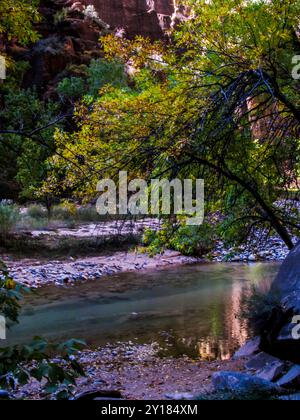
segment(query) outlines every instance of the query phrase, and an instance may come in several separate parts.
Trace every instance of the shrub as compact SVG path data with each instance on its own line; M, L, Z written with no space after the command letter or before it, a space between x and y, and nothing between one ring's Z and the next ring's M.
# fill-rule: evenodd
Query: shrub
M279 297L264 290L259 289L255 286L253 286L251 292L243 298L242 307L242 311L240 315L241 319L246 319L249 323L249 325L255 335L260 335L265 329L265 327L270 319L271 316L274 309L275 308L280 306L280 301Z
M58 84L57 91L63 101L66 99L74 101L79 99L84 95L85 91L85 83L83 79L79 77L69 77L71 78L66 78L64 79Z
M58 206L54 206L51 213L51 219L56 220L63 220L68 221L74 219L74 215L71 209L63 205L56 205Z
M64 8L61 10L59 10L55 13L54 18L54 24L57 25L61 24L62 23L67 19L69 11L69 8Z
M88 72L89 73L88 82L90 94L93 96L97 96L100 89L104 86L109 84L115 87L121 88L127 86L127 81L124 66L121 62L115 61L108 61L101 59L96 59L91 61Z
M95 206L91 207L82 207L78 208L76 216L78 221L85 222L96 222L100 220L101 218L99 214L98 214Z
M74 393L77 378L81 376L85 376L85 373L76 359L75 355L85 344L84 342L72 339L64 343L57 345L52 344L41 338L36 337L30 345L0 348L0 388L15 391L16 385L23 386L34 380L42 383L44 395L52 399L69 399ZM30 290L16 283L10 275L7 268L4 263L0 260L0 314L4 315L9 323L8 326L18 322L21 301L24 293L28 293ZM54 362L51 358L54 354L59 354L60 362Z
M35 204L33 205L32 205L28 208L27 213L28 216L33 219L43 219L47 217L47 213L43 206Z
M167 222L162 227L159 231L154 231L149 229L145 231L143 238L143 242L147 247L151 256L161 252L165 249L173 249L185 255L194 256L201 256L211 251L214 245L215 235L214 228L207 224L199 226L189 226L184 224L180 225L173 225Z
M1 202L0 203L0 235L2 238L6 238L9 234L11 234L16 225L17 221L18 221L20 216L19 211L19 209L14 205L4 201L3 201Z

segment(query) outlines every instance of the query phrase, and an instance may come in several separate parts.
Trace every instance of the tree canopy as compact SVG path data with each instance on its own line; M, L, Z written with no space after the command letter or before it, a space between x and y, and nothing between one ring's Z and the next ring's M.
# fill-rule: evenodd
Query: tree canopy
M293 76L294 58L299 50L298 21L300 2L296 0L268 1L215 0L210 2L190 0L194 16L178 30L171 45L153 44L143 39L128 41L110 35L103 41L108 59L117 59L134 69L129 86L104 86L95 101L84 100L76 107L75 118L78 129L73 133L57 131L55 137L59 155L50 160L54 170L47 186L55 188L60 184L72 189L80 196L90 197L94 192L96 181L104 175L114 176L120 169L127 169L133 178L139 175L149 178L163 174L170 177L204 177L206 181L208 211L221 210L226 216L222 228L227 237L246 236L257 224L276 231L289 248L293 248L292 233L299 232L298 214L291 212L289 199L281 206L281 199L294 197L298 190L299 162L300 83Z

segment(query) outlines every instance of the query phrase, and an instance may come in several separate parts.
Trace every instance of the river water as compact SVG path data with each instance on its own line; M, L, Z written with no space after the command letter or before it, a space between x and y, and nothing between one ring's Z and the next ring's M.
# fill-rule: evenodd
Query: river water
M4 344L28 343L35 336L42 336L52 341L60 341L71 338L84 339L89 346L94 347L124 341L136 341L140 343L159 342L164 349L164 353L176 356L186 354L190 356L207 360L220 359L224 360L230 358L235 350L242 345L251 334L246 320L240 316L244 298L252 293L254 286L266 292L280 265L272 263L236 264L217 264L200 264L166 269L157 271L125 273L68 288L45 287L26 297L22 305L22 312L19 325L15 326L8 331L8 339Z

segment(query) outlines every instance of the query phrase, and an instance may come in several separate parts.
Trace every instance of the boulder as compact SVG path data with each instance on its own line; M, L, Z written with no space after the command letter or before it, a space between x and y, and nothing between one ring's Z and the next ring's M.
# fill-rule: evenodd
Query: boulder
M260 352L260 353L251 358L246 364L245 366L247 369L256 371L264 368L270 364L279 361L279 359L275 358L275 357L263 352Z
M295 388L295 389L300 387L300 365L294 365L281 379L277 381L277 385L281 387L288 388Z
M216 392L227 392L235 394L246 395L257 393L270 393L279 391L280 389L277 385L271 382L248 374L236 372L218 372L213 375L212 380L213 385Z
M280 377L286 370L286 363L268 354L262 352L257 355L253 357L246 363L245 368L255 373L256 377L269 381L274 381Z
M259 378L272 382L277 380L284 372L286 367L285 363L278 360L277 362L273 362L262 369L260 371L256 372L256 376Z
M300 394L290 394L292 395L283 396L279 397L279 400L292 401L300 401Z
M248 357L259 352L260 341L260 337L259 336L249 341L235 353L234 358L236 359L244 357Z
M280 271L271 288L271 295L272 299L278 302L271 312L269 318L265 321L264 330L261 335L261 349L283 360L289 360L300 365L300 338L299 334L300 330L295 322L295 316L300 316L300 243L298 243L286 259L282 265ZM295 337L295 330L298 334L299 338Z
M113 391L107 390L108 391L95 390L91 390L79 394L74 397L75 400L86 400L90 401L109 400L122 400L123 398L120 392L112 390Z
M290 253L282 265L279 273L274 282L272 286L272 293L280 298L282 308L286 310L293 308L300 313L300 242L295 247Z

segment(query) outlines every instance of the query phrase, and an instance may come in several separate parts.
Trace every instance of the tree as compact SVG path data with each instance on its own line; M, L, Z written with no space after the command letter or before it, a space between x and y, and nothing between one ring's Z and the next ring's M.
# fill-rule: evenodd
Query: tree
M75 113L79 131L73 134L56 132L56 143L61 156L74 163L70 167L56 157L56 168L64 169L66 183L81 195L91 195L96 185L96 179L103 175L114 176L120 170L128 169L131 176L156 177L160 174L171 177L205 177L209 210L220 210L227 216L222 233L230 237L247 236L256 225L276 231L289 248L293 248L292 233L299 234L299 214L293 212L290 199L291 189L298 195L299 160L300 84L293 77L293 58L299 50L298 31L299 0L269 1L215 0L210 2L190 0L190 4L194 12L193 17L175 34L174 45L166 48L138 39L132 42L108 36L106 45L109 56L134 65L136 74L130 91L112 87L104 89L100 98L92 106L83 103Z
M34 23L40 22L40 16L38 10L39 0L0 0L0 48L2 44L5 48L12 42L17 42L24 45L28 44L28 43L37 41L38 35L34 27Z

